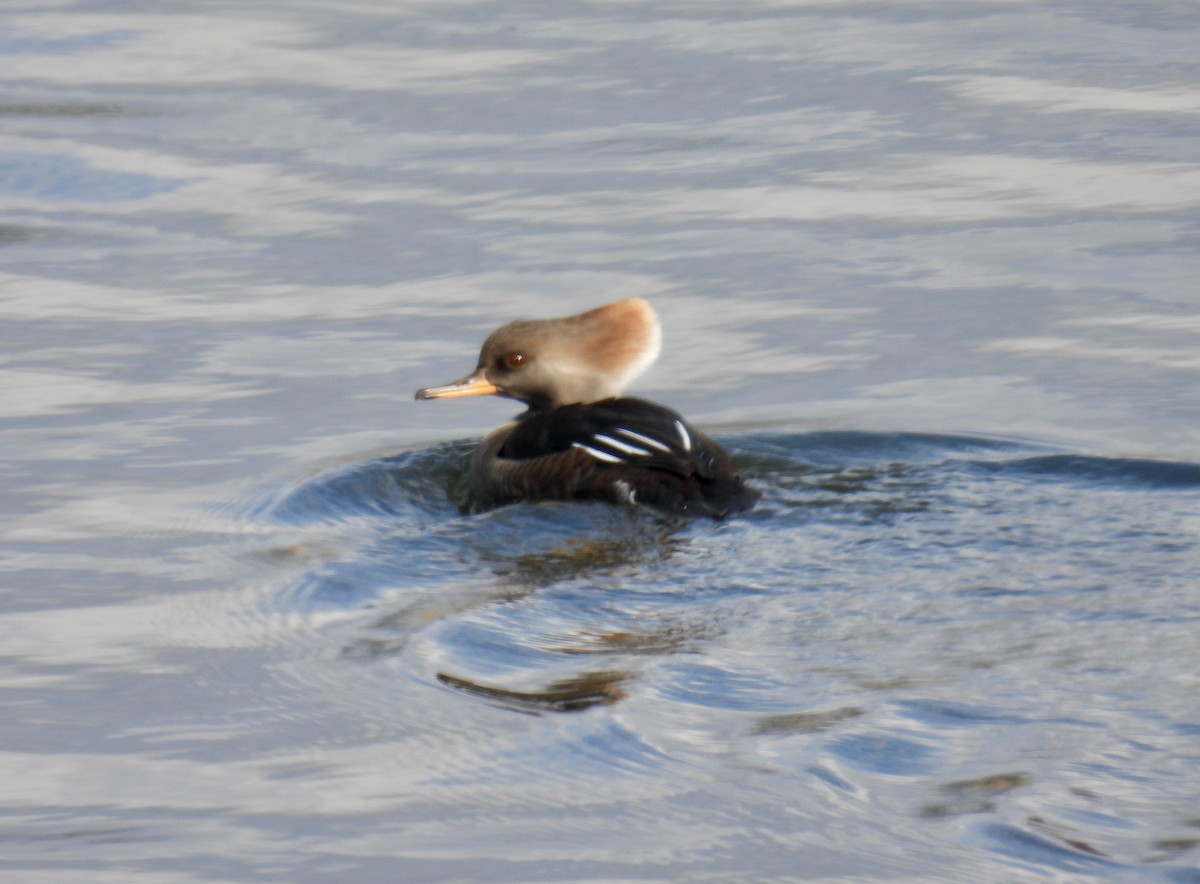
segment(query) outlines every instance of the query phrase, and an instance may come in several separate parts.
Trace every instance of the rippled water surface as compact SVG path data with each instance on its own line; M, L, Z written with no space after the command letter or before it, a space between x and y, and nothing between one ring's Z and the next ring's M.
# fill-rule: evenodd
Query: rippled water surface
M123 2L8 4L0 17L0 636L0 873L13 881L1137 880L1200 881L1200 59L1200 11L1186 3L447 2L205 4L173 8ZM726 444L764 499L751 514L725 522L676 522L627 508L553 504L464 512L464 459L474 439L515 411L505 401L412 402L413 390L463 375L487 330L510 318L561 315L631 294L649 298L664 321L664 355L631 392L671 404Z

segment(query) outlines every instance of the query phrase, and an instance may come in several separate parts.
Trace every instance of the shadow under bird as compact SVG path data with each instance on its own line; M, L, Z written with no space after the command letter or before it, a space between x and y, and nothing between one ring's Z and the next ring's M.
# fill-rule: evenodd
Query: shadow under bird
M437 399L491 394L516 399L529 407L522 415L487 434L472 454L468 481L476 505L484 509L518 501L589 500L639 504L668 515L724 517L750 509L760 496L738 474L727 452L665 405L621 395L626 384L655 360L661 347L661 331L654 309L641 298L628 298L567 318L511 322L496 330L484 342L475 371L458 382L417 390L416 399Z

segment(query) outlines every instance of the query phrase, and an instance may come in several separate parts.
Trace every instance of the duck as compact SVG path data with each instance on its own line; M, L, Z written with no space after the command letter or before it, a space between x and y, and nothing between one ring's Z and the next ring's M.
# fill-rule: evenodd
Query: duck
M417 401L496 394L525 404L526 411L486 435L471 454L467 478L474 507L482 511L512 503L543 501L600 501L641 506L668 516L723 518L752 509L760 494L745 482L725 449L673 410L655 402L622 395L627 384L656 360L661 348L661 328L655 311L646 300L632 296L575 315L554 319L513 321L487 336L473 372L456 382L417 390Z

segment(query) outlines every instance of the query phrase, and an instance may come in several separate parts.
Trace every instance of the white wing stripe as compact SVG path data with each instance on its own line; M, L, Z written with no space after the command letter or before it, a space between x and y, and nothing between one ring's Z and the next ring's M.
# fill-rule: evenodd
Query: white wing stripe
M675 426L681 439L684 450L690 452L692 447L691 439L684 425L681 421L677 420L675 422Z
M614 463L622 463L625 461L621 457L598 450L579 442L574 442L571 447L582 449L596 459L603 462Z
M639 456L647 456L650 452L642 448L627 444L604 434L595 434L593 438L595 442L612 448L623 453Z
M619 480L614 483L614 486L620 495L630 504L637 504L636 489L632 488L629 483L623 480Z
M654 439L626 428L619 428L616 432L628 438L664 452L669 453L671 448Z

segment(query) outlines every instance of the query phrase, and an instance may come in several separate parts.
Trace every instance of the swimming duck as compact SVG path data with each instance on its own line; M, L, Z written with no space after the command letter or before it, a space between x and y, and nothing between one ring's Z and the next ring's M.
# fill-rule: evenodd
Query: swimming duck
M740 478L725 450L671 409L651 401L621 396L625 385L659 356L662 335L655 311L644 299L628 298L573 316L556 319L516 321L498 328L484 341L475 371L452 384L417 390L417 400L499 394L526 404L527 411L485 436L470 458L469 481L475 505L484 509L519 501L556 500L597 500L638 504L669 515L725 517L751 508L759 495Z

